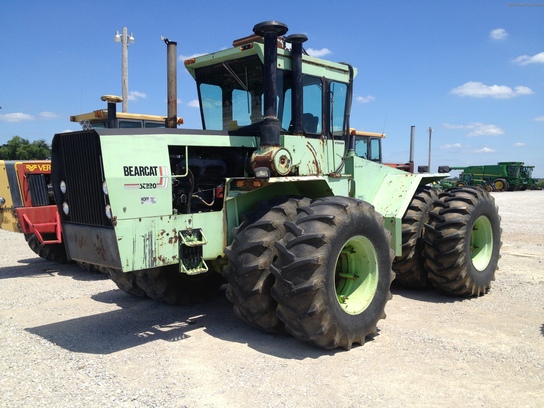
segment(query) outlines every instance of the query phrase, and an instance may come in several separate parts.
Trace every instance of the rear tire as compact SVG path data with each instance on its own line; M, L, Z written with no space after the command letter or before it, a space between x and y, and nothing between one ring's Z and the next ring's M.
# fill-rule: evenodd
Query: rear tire
M283 323L277 318L276 313L277 302L271 297L270 291L275 279L270 270L270 266L277 257L277 251L274 244L285 236L285 229L284 222L295 218L297 214L297 208L302 205L309 205L310 199L304 199L283 197L275 199L261 206L247 215L241 225L235 230L232 244L224 250L228 260L228 265L223 273L228 283L226 294L227 298L232 302L234 311L237 316L249 324L266 332L273 333L285 331Z
M125 273L120 270L106 267L92 266L97 270L105 274L117 285L119 289L131 295L138 297L147 297L143 289L139 287L136 281L136 276L131 272L127 272Z
M136 285L149 297L160 302L173 305L189 305L206 300L217 294L220 287L224 282L220 274L213 270L200 274L194 275L189 275L179 272L179 264L165 266L152 268L130 272L134 275Z
M493 198L488 192L478 189L468 187L466 188L456 188L440 193L439 200L430 215L430 224L425 230L424 234L425 244L424 255L426 259L425 266L429 273L429 278L436 288L452 295L469 297L482 295L486 293L494 279L500 257L501 237L500 217Z
M384 227L384 220L369 203L345 197L326 197L314 200L308 207L303 207L293 222L286 222L287 232L283 240L276 244L280 255L271 269L276 278L271 293L278 303L277 315L285 324L287 331L297 338L323 348L332 349L339 347L350 349L353 343L364 344L366 336L377 334L377 321L385 317L384 307L391 296L389 289L393 276L391 268L393 253L390 247L390 234Z
M436 189L427 187L423 187L418 189L402 220L402 255L396 257L393 262L393 271L397 274L393 283L401 286L420 289L431 287L424 265L425 260L423 256L423 252L424 244L422 236L425 224L429 221L429 213L438 199L438 194Z

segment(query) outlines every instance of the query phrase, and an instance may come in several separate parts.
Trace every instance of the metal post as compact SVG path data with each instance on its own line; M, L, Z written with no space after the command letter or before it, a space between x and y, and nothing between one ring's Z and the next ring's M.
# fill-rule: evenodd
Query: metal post
M127 36L127 28L123 26L122 35L120 35L118 30L114 38L114 42L121 42L122 48L122 108L122 112L128 112L128 45L133 43L134 41L133 35Z
M431 169L431 141L433 128L429 127L429 144L428 161L428 170L430 173Z
M128 45L127 28L123 26L122 41L122 99L123 97L122 106L122 112L128 112Z

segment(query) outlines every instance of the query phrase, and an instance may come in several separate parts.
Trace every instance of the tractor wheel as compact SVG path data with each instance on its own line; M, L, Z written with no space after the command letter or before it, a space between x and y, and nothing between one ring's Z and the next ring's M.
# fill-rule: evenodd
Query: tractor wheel
M82 268L90 272L95 273L107 274L107 273L104 268L99 267L93 264L92 264L85 262L76 261L77 264Z
M136 281L136 276L131 272L125 272L125 273L120 270L106 267L94 266L94 268L102 273L106 274L118 287L118 288L127 293L137 297L146 297L146 295L142 288L139 287Z
M384 306L391 297L390 286L394 275L391 268L394 254L390 247L390 234L384 227L384 218L367 202L345 197L326 197L312 201L309 206L300 208L295 221L285 223L287 230L285 237L276 244L280 256L270 269L276 278L271 294L278 303L277 315L285 324L286 330L297 338L323 348L332 349L339 347L349 350L353 343L364 344L366 336L377 334L377 321L385 317Z
M220 287L224 282L220 274L213 270L200 274L194 275L189 275L179 272L179 264L158 267L130 272L134 275L136 285L149 297L157 301L168 304L177 305L190 305L210 298L218 293Z
M430 215L430 223L424 231L425 247L424 251L425 261L425 266L429 274L429 278L436 288L452 295L469 297L482 295L487 292L494 278L500 256L501 236L500 217L493 197L485 191L472 188L454 189L439 194L439 200Z
M502 192L503 191L507 191L509 188L510 187L508 181L502 178L498 178L494 180L493 185L495 190L498 191Z
M228 259L228 265L224 272L224 276L228 283L226 294L227 298L232 302L235 314L243 320L253 326L270 333L283 331L283 323L277 318L276 313L277 302L271 297L270 290L274 282L274 277L270 272L270 266L277 256L277 250L273 244L283 238L285 231L284 222L295 218L297 214L296 210L300 205L309 205L310 199L289 198L285 197L276 199L266 203L247 215L241 225L235 230L233 243L225 249L225 253Z
M488 192L492 192L495 191L495 190L492 184L486 184L485 186L485 190Z
M25 234L25 238L29 246L37 255L46 260L52 261L58 263L64 264L69 262L66 253L65 247L63 243L57 244L48 244L46 245L40 242L38 238L35 234Z
M459 187L462 187L467 185L467 182L463 181L459 181L455 184Z
M429 213L433 207L434 202L439 199L437 190L433 188L424 187L417 190L403 218L402 227L402 255L396 257L393 262L393 271L397 274L393 284L398 284L402 286L421 289L431 287L424 265L423 249L424 245L422 237L424 227L429 219Z

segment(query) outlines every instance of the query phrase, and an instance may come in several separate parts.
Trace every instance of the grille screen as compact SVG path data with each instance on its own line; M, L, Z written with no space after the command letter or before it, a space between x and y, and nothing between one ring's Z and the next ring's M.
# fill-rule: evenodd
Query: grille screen
M111 222L107 218L105 214L106 197L103 192L103 174L99 136L95 131L83 131L56 135L53 144L53 164L52 175L56 199L59 206L59 213L63 215L64 220L74 223L99 226L111 226ZM69 215L65 216L62 209L63 201L69 205ZM66 185L66 193L62 194L59 188L59 184L62 179Z

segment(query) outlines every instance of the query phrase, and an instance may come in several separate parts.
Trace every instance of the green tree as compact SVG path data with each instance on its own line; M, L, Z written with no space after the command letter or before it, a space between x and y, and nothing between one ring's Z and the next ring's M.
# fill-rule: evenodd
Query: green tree
M19 136L15 136L5 144L0 147L0 159L5 160L44 160L49 158L51 154L51 149L48 143L42 139L31 142Z

